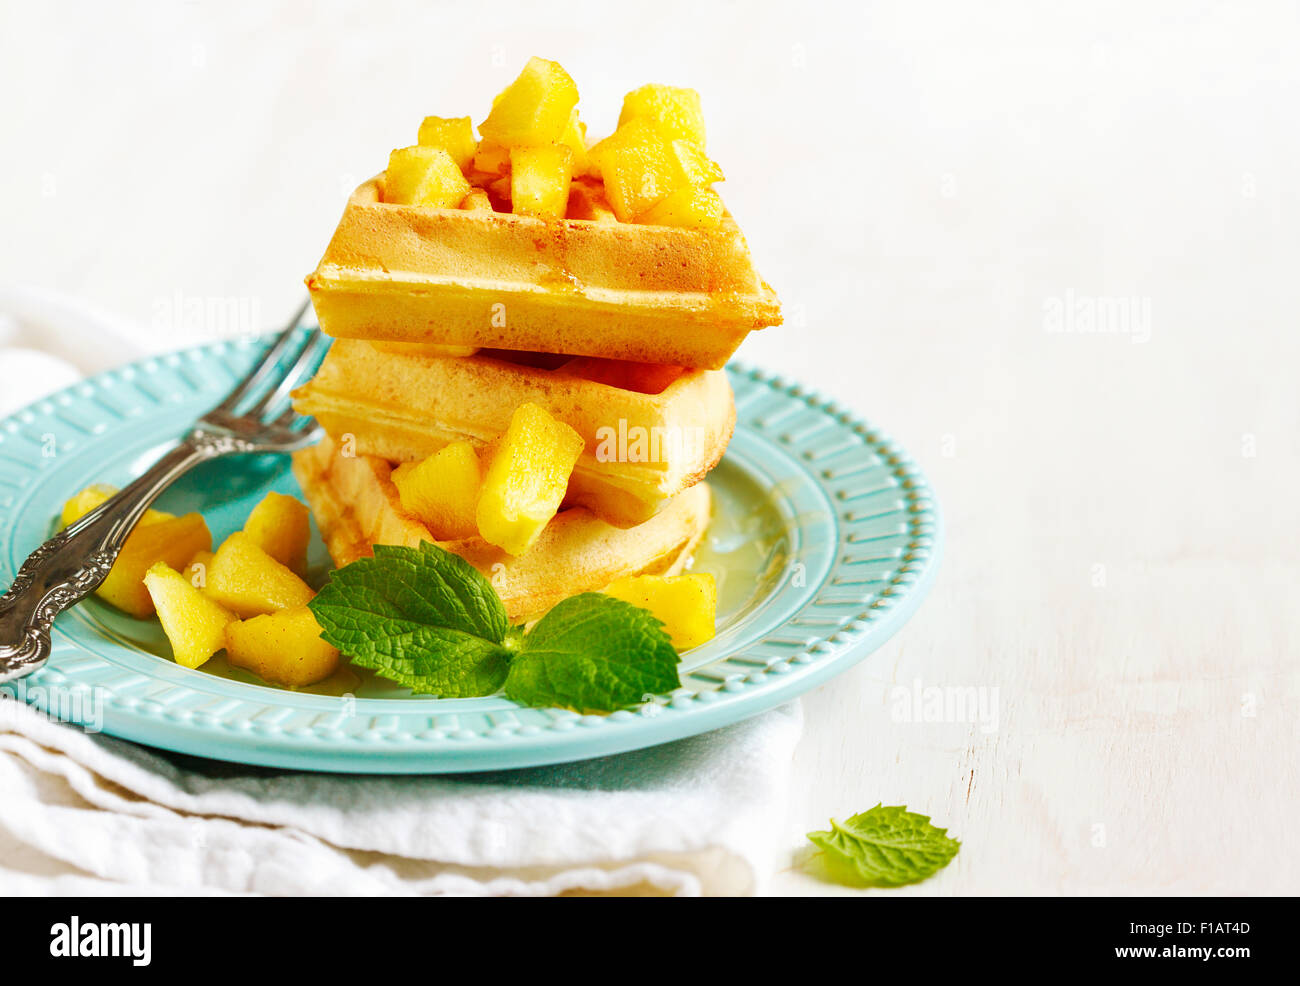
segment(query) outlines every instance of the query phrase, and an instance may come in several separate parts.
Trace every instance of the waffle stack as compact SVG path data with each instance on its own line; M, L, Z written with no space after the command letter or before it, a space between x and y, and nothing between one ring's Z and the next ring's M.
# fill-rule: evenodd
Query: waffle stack
M439 121L437 146L395 152L388 171L356 190L318 267L307 281L322 329L336 340L316 376L295 393L295 408L318 419L329 437L295 456L294 470L337 566L366 556L374 544L439 543L490 576L512 619L535 617L569 595L599 589L629 575L678 573L705 532L711 511L706 475L720 460L734 429L735 407L723 365L750 330L780 322L778 300L756 272L740 229L705 187L683 183L651 223L630 214L613 155L605 155L606 180L595 166L573 167L573 153L587 154L575 110L559 108L578 137L549 157L497 144L488 137L493 119L519 101L518 81L498 99L471 156L455 121ZM577 433L583 443L559 509L527 550L513 556L480 536L442 538L404 504L392 473L404 463L420 463L452 443L467 442L488 463L518 408L533 404ZM532 122L557 111L534 86L523 95ZM418 196L405 166L413 159L432 170L417 174Z

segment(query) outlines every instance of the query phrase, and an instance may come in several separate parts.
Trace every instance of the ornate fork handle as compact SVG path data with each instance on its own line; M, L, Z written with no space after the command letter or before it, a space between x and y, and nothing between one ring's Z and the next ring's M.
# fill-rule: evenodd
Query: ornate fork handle
M132 529L156 497L172 482L199 463L224 454L251 450L250 444L232 435L194 430L146 472L100 506L41 545L26 559L10 589L0 599L0 684L38 671L49 657L51 645L50 632L56 616L93 592L104 580Z

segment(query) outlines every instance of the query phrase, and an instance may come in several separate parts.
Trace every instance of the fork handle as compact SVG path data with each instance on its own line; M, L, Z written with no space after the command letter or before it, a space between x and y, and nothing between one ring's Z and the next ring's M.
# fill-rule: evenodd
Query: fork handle
M55 617L93 592L104 581L132 529L159 494L176 479L202 461L240 449L214 436L194 431L131 484L36 549L22 565L11 587L0 599L0 683L29 675L44 665L51 651L50 633Z

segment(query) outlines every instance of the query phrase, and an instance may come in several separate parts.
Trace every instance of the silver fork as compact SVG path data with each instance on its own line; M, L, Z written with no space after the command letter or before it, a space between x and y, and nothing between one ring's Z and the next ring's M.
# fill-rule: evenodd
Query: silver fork
M297 327L309 304L304 303L261 360L216 407L200 418L176 446L161 457L151 468L97 508L44 543L26 559L9 590L0 599L0 683L29 675L44 665L51 651L50 633L55 617L94 591L102 583L131 531L153 501L175 480L200 463L232 453L291 452L315 442L321 432L314 420L297 414L290 404L290 391L314 371L329 344L318 329L302 334Z

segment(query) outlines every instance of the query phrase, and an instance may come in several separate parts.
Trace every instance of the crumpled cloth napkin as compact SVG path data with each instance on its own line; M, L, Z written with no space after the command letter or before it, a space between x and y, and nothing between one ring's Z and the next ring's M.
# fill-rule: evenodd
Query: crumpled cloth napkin
M597 893L733 895L757 892L777 866L783 838L790 765L803 719L797 703L725 729L658 747L575 764L451 777L337 775L276 771L167 754L53 721L14 698L13 686L0 686L0 890L5 894L442 894L453 895ZM0 292L0 380L1 413L12 411L18 370L25 404L95 369L84 342L93 337L95 353L112 352L112 323L77 305L44 294Z
M795 703L719 731L640 751L572 764L450 777L341 775L276 771L170 755L56 722L13 698L0 699L0 892L69 894L552 895L577 892L736 896L755 892L778 866L791 758L800 732L801 711Z

